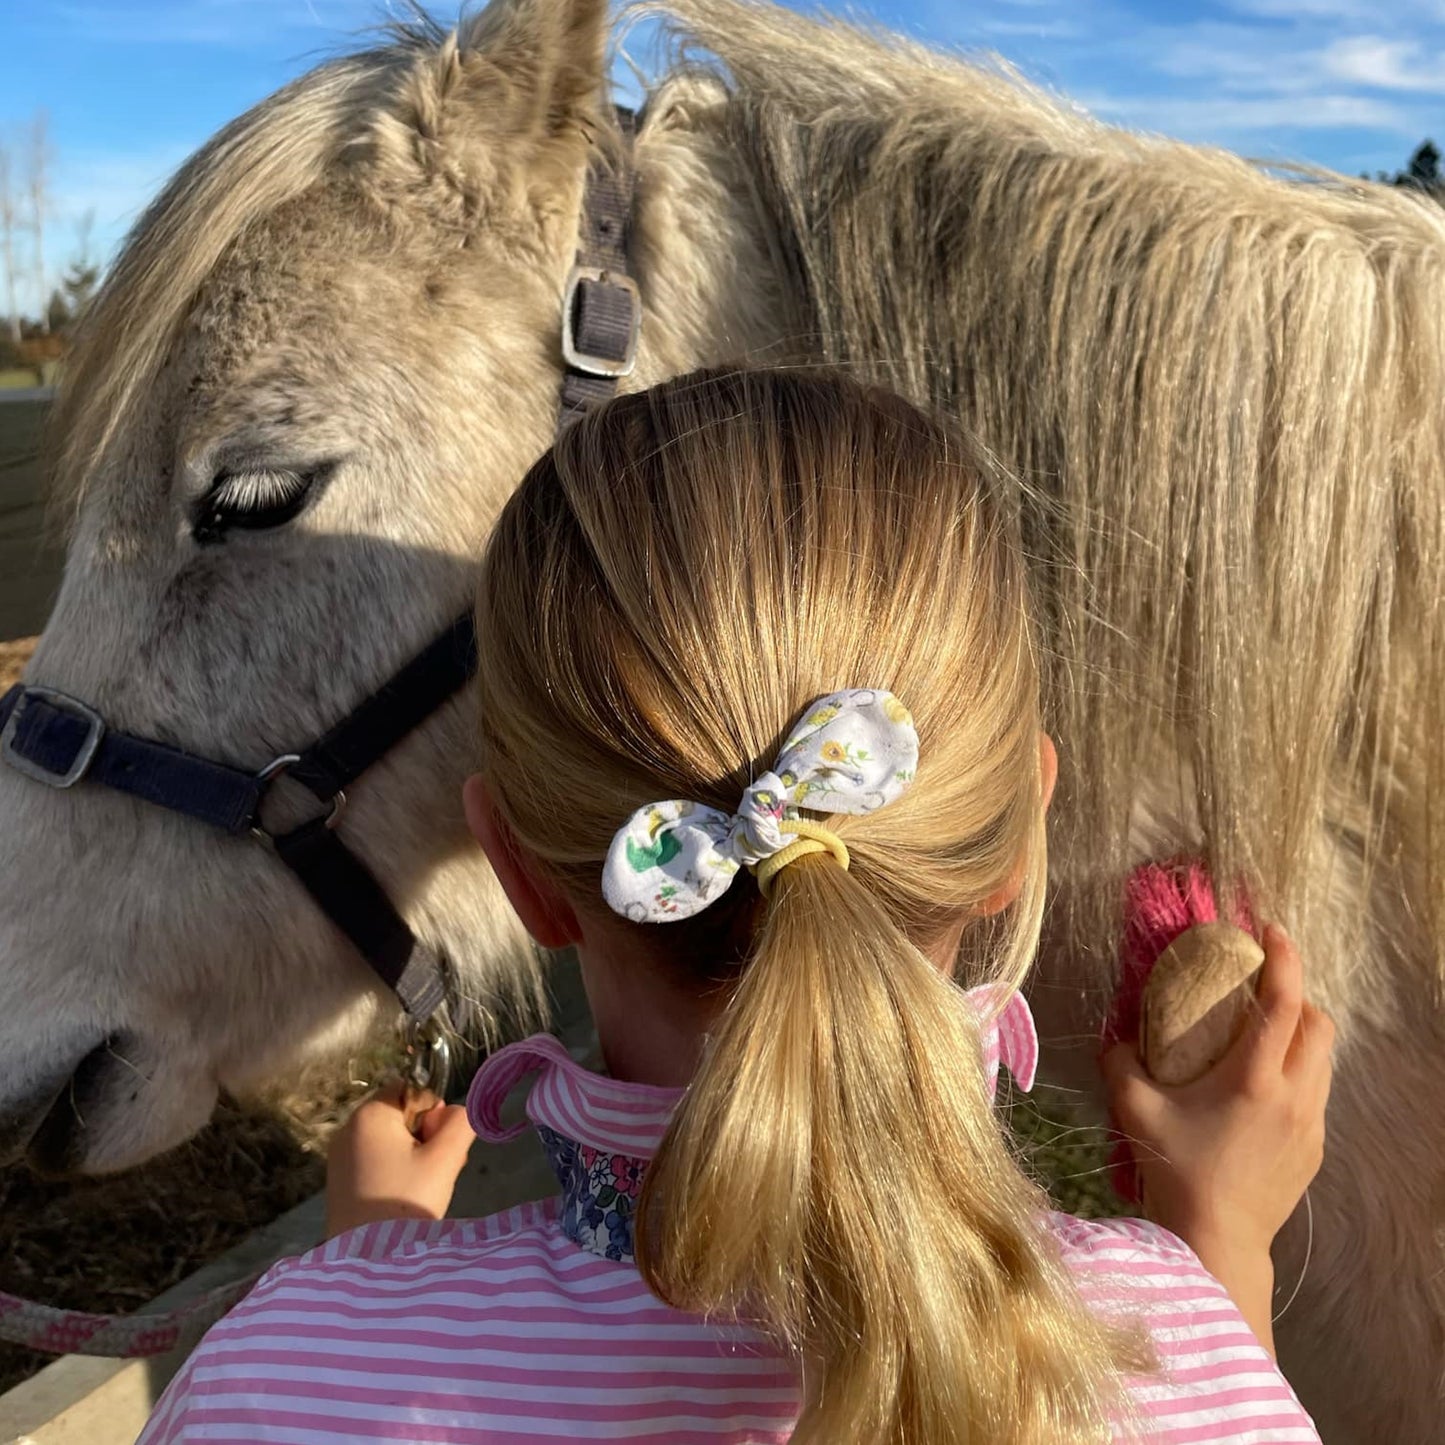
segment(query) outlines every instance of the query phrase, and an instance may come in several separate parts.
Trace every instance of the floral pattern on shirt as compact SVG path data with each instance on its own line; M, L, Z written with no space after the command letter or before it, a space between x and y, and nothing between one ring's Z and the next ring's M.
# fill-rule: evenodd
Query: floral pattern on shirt
M646 1162L628 1155L600 1150L571 1140L544 1125L536 1126L550 1163L562 1187L561 1227L566 1235L582 1249L610 1260L629 1263L634 1261L634 1216Z

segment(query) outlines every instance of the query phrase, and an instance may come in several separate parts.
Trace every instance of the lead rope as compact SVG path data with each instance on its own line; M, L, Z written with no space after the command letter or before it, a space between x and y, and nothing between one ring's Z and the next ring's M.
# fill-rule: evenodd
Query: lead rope
M187 1305L165 1312L118 1315L69 1311L0 1292L0 1340L42 1352L122 1358L148 1357L166 1353L183 1344L192 1344L252 1289L260 1274L250 1274L243 1279L211 1289Z
M619 108L617 115L623 142L616 165L599 158L588 167L577 255L565 289L562 320L562 351L565 365L559 419L559 432L592 406L613 396L621 378L633 370L641 320L640 293L626 269L628 232L633 192L630 146L637 124L633 113ZM47 1353L126 1358L151 1357L193 1343L252 1289L265 1270L210 1290L185 1306L165 1312L118 1315L66 1310L0 1292L0 1340ZM440 1074L446 1067L445 1036L421 1032L411 1043L422 1067Z

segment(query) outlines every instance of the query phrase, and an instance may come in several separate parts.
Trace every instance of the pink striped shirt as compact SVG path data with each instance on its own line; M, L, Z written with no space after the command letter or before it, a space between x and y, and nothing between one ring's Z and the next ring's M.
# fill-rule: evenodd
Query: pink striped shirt
M324 1445L355 1441L465 1445L544 1445L548 1442L651 1441L679 1445L778 1445L788 1440L799 1405L791 1364L753 1330L671 1310L649 1293L631 1258L631 1207L645 1161L657 1149L678 1095L595 1075L575 1064L556 1041L543 1035L503 1050L482 1066L468 1100L473 1122L483 1139L511 1138L500 1117L501 1102L515 1083L536 1072L526 1109L563 1181L562 1198L525 1205L479 1221L390 1222L355 1230L270 1270L247 1299L211 1330L160 1401L139 1445L196 1440ZM1098 1309L1141 1317L1155 1342L1164 1372L1130 1385L1149 1440L1179 1445L1213 1442L1318 1442L1309 1419L1222 1289L1181 1241L1142 1220L1089 1222L1054 1214L1049 1222L1085 1298ZM1021 1000L1009 1004L984 1035L991 1080L1001 1056L1024 1086L1031 1082L1036 1049L1032 1023Z

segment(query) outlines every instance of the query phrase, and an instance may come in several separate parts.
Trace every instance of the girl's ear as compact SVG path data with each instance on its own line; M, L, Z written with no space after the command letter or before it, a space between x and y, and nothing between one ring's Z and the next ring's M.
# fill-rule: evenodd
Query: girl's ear
M463 784L463 804L468 827L484 851L512 907L534 940L543 948L558 949L576 944L582 936L577 919L568 899L535 858L516 839L501 816L482 776L474 773Z
M1039 731L1041 793L1043 810L1046 814L1053 796L1058 774L1058 760L1056 748L1047 732ZM1002 911L1015 901L1022 889L1024 878L1024 864L1021 860L1009 881L978 905L977 911L980 916L991 916Z
M1048 733L1041 730L1039 736L1043 809L1046 813L1051 803L1058 777L1058 757L1055 745Z

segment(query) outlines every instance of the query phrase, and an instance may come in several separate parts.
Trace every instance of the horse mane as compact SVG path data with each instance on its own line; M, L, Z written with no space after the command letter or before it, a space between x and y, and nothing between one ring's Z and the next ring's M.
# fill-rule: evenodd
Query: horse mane
M954 414L1013 470L1042 613L1053 723L1074 760L1063 816L1074 883L1112 904L1128 857L1130 810L1147 782L1175 790L1221 876L1246 878L1260 907L1292 925L1325 900L1322 835L1360 866L1428 859L1406 903L1445 938L1443 597L1445 593L1445 326L1445 212L1405 192L1310 171L1286 180L1225 152L1126 133L1095 121L994 63L973 63L844 24L734 0L672 0L660 6L687 52L731 91L730 134L752 171L781 256L824 356Z
M128 408L154 378L196 296L222 255L248 227L319 182L356 136L359 118L380 104L403 56L400 46L394 53L374 52L326 62L229 123L188 160L141 215L123 245L104 287L89 309L56 404L51 426L56 503L66 511L77 506Z

